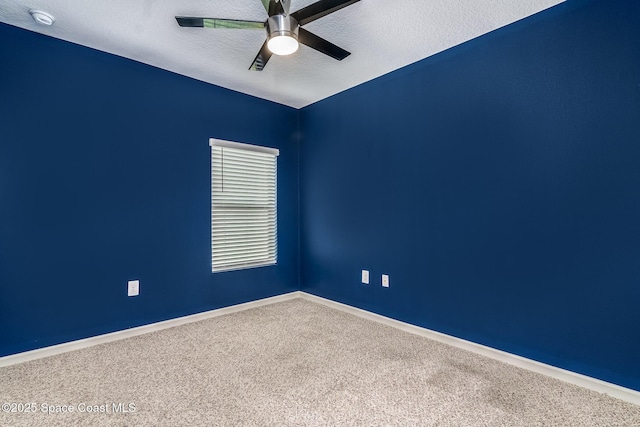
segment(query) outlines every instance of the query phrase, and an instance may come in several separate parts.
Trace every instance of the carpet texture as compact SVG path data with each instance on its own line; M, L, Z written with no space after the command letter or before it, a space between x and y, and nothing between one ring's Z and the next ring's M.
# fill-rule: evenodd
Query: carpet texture
M0 426L344 426L640 426L640 407L588 390L301 299L295 299L102 345L7 367L0 368ZM4 412L12 402L13 409L20 412Z

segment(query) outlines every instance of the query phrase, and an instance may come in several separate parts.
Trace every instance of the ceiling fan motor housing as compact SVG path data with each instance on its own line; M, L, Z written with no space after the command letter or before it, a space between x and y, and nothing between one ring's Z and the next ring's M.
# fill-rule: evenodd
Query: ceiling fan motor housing
M298 32L299 26L297 20L290 16L281 14L269 17L266 23L266 28L269 38L280 36L285 36L292 37L296 40L298 40Z

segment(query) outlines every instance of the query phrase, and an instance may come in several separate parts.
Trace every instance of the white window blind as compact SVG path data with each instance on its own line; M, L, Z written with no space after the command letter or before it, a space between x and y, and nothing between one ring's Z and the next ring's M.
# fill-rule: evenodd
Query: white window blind
M277 263L277 160L279 150L271 148L214 139L210 139L211 153L212 226L212 271L216 272L269 265Z

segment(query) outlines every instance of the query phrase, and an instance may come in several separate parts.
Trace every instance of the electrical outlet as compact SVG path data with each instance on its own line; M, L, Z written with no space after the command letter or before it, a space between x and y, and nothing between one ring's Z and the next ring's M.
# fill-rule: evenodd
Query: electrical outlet
M132 280L128 281L128 296L138 296L139 294L139 280Z
M369 278L369 271L367 270L362 270L362 283L364 284L368 284L370 283Z
M382 277L382 286L384 287L388 287L390 286L389 281L389 275L383 274Z

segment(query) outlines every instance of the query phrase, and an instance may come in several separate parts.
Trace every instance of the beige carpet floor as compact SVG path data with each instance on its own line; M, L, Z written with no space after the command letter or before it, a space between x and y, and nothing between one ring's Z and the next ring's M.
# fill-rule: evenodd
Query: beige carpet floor
M0 368L1 426L640 426L640 407L550 378L301 299L296 299L12 366ZM5 403L14 403L19 413L7 412ZM55 412L66 409L74 412Z

